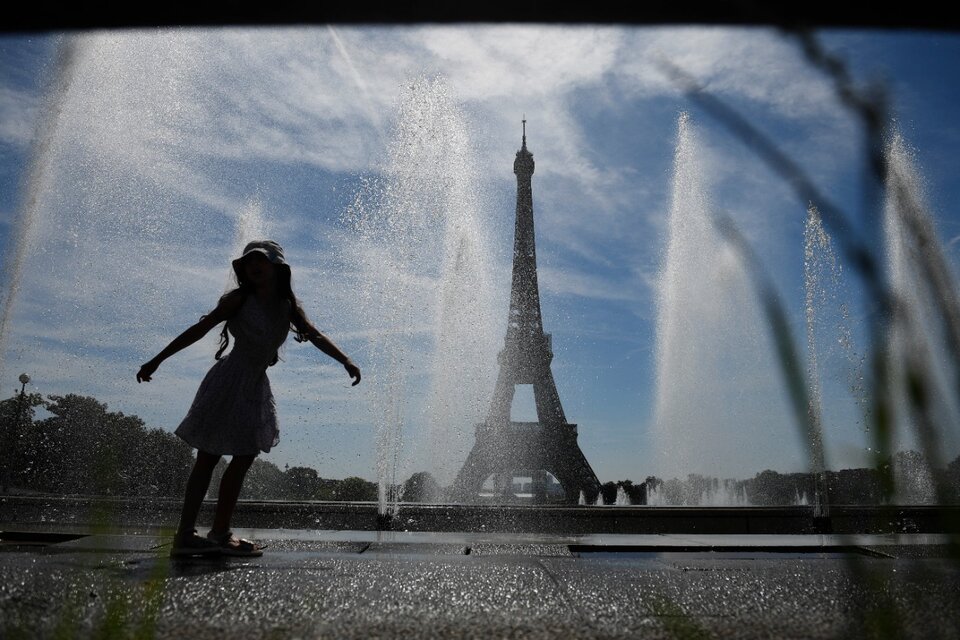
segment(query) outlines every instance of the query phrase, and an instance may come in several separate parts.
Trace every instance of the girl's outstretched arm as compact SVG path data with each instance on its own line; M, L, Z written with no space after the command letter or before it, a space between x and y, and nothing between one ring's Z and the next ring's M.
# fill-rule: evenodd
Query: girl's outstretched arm
M361 380L361 373L359 367L354 363L327 337L319 331L313 330L316 332L308 335L308 340L315 346L327 355L333 358L342 364L350 377L354 380L351 386L356 386Z
M202 317L198 322L187 329L173 340L155 357L142 365L137 375L137 382L150 381L154 372L164 360L201 339L215 326L233 316L242 304L243 298L240 294L228 295L221 298L216 308L210 313Z
M342 364L353 381L352 386L359 384L361 380L361 373L359 368L336 344L316 328L306 317L302 308L296 308L292 315L292 322L300 335L324 353Z

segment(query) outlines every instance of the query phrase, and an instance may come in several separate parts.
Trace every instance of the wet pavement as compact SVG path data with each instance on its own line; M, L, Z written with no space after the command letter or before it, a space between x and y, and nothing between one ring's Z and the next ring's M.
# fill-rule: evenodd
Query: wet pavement
M881 637L960 638L960 563L947 536L928 534L852 536L818 535L551 535L247 529L236 532L270 545L261 559L170 560L170 533L154 529L93 532L61 527L0 533L0 637L277 638L839 638Z

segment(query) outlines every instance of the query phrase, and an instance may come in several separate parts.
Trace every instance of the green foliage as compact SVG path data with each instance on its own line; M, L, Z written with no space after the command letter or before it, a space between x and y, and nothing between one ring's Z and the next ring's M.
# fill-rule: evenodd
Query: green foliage
M358 477L348 477L341 481L336 490L335 499L346 501L377 501L378 497L378 489L377 484Z
M0 402L0 436L6 444L0 451L5 481L17 491L86 495L181 497L194 459L192 449L169 431L148 428L138 416L109 411L107 405L89 397L72 394L44 398L39 394L16 395ZM929 502L936 486L947 502L960 503L960 456L942 469L933 469L922 453L907 450L878 460L876 468L826 471L826 489L830 504L877 505L889 500L885 482L897 486L897 497L904 503ZM601 491L605 504L615 504L618 488L624 488L633 505L645 503L648 489L655 489L666 504L697 504L700 496L726 482L734 482L735 490L744 492L754 506L794 505L801 496L813 500L815 479L808 473L782 474L768 469L747 480L728 481L692 474L683 480L649 477L638 486L628 479L603 484ZM272 463L257 457L248 473L241 492L241 500L377 501L377 484L355 476L342 480L324 479L312 467L298 466L282 470ZM414 473L402 486L402 499L407 502L434 502L442 498L443 489L429 471ZM209 497L215 499L225 461L221 461L211 483ZM47 417L36 420L38 409L46 410Z
M943 469L932 468L921 453L909 450L899 452L878 462L879 468L860 468L825 471L824 476L828 503L835 505L881 505L893 500L902 504L922 504L936 501L942 504L960 504L960 455ZM642 486L631 489L630 481L609 482L603 486L605 501L609 501L608 495L615 495L616 486L624 485L634 504L641 503L630 491L657 491L665 504L678 505L696 505L702 494L727 482L738 495L744 494L753 506L780 506L796 504L805 497L809 504L813 502L816 479L815 473L782 473L767 469L749 479L725 481L692 473L684 480L647 477ZM886 478L890 478L897 490L895 494L887 494L884 489ZM945 500L938 497L935 489L937 485L945 487L948 492Z
M52 416L36 423L35 428L39 456L35 481L43 489L57 493L73 494L170 496L182 494L184 483L192 461L192 449L172 434L159 430L149 430L139 417L108 411L107 406L91 398L71 394L66 396L52 396L46 406Z
M315 469L307 467L298 466L290 468L285 472L281 491L286 499L297 500L312 500L321 499L321 486L322 480Z
M18 394L0 402L0 467L3 471L3 489L24 492L76 495L181 497L194 460L193 449L169 431L148 428L139 416L110 411L107 405L91 397L70 394L45 398L39 394ZM337 480L321 478L315 469L302 466L282 470L271 462L256 458L248 472L241 491L240 499L259 500L377 501L377 484L357 477ZM439 494L440 488L430 474L424 472L411 478L410 495L423 497ZM215 499L226 462L222 459L213 476L208 497ZM49 415L37 420L37 409L43 409Z
M31 473L35 453L32 446L30 435L36 408L43 405L42 395L25 393L0 401L0 470L2 474L0 481L3 490L23 485L26 477Z
M13 456L10 472L12 485L22 490L48 493L98 495L181 496L192 461L192 449L174 435L159 429L148 429L139 417L110 411L106 405L92 398L71 394L44 399L38 394L31 394L23 403L26 408L21 411L19 396L0 402L0 417L3 421L5 438L15 438L16 447L4 449L7 456ZM41 406L51 415L35 421L35 409ZM23 416L18 421L11 420L10 415Z
M442 493L442 488L433 475L425 471L415 473L403 484L401 494L403 502L412 502L425 503L436 502L440 497Z
M256 458L247 473L240 494L240 499L255 499L259 498L268 499L281 493L284 482L284 472L271 462Z

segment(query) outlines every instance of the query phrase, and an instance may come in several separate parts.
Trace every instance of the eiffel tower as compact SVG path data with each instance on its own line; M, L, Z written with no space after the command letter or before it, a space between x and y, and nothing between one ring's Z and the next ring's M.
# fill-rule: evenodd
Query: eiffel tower
M514 477L530 477L533 502L561 501L574 504L582 493L591 503L600 491L600 483L577 443L577 425L567 422L550 367L553 356L551 336L543 331L537 275L531 177L534 172L533 155L527 150L524 118L522 147L516 154L514 169L517 179L516 221L511 296L505 344L498 357L499 373L486 422L476 425L476 441L452 487L455 499L465 502L477 502L485 483L493 479L493 499L509 500L513 498ZM510 412L517 384L532 385L538 422L516 422L511 420ZM563 493L549 492L548 472L559 482Z

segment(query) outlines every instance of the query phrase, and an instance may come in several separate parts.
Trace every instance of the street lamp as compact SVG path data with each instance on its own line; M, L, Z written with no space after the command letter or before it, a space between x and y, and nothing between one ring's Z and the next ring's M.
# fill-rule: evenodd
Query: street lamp
M25 388L26 384L30 382L30 376L23 372L18 379L21 383L21 389L18 401L18 405L16 418L9 423L7 437L7 444L5 454L6 460L2 470L2 489L5 494L8 491L11 483L12 473L12 468L16 461L18 453L17 448L19 437L19 427L24 418Z

